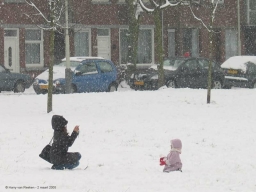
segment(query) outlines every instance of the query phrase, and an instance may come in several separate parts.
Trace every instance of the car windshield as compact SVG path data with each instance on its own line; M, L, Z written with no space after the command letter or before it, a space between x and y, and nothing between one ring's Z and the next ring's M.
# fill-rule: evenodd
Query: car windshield
M164 60L163 65L163 66L167 67L171 66L170 67L178 68L180 65L184 60L185 59L180 58L175 58L173 59L168 59Z
M75 68L81 63L78 61L70 61L70 67ZM66 61L64 61L60 63L56 66L62 66L66 67Z

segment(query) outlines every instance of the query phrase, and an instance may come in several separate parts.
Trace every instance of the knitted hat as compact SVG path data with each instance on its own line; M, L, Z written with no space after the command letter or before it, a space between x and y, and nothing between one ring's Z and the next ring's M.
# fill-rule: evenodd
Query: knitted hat
M64 127L68 124L68 121L62 116L57 115L53 115L52 118L52 128L56 131L62 131Z

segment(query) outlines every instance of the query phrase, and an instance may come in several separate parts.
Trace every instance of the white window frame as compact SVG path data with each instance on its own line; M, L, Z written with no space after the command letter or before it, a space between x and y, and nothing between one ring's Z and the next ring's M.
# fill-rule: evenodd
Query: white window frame
M40 63L33 64L29 63L26 63L26 69L27 68L39 67L43 67L44 65L44 51L43 47L44 49L43 44L43 30L41 29L30 28L26 28L25 31L26 34L26 30L40 30L41 32L41 39L39 40L26 40L26 36L25 39L25 45L28 44L40 44ZM26 62L26 60L24 61ZM26 53L26 50L25 51ZM25 57L26 59L26 56Z

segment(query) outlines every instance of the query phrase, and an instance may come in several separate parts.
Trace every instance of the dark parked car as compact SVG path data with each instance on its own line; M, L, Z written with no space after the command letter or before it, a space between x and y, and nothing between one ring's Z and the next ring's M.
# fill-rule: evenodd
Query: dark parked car
M71 57L69 61L72 61L72 65L71 69L73 73L72 75L72 79L71 92L74 93L79 92L77 93L84 92L100 92L107 91L109 92L116 91L118 86L117 75L117 70L115 66L112 61L103 58L97 57ZM63 62L55 66L53 70L54 71L53 84L53 93L65 93L65 72L66 60L63 58ZM47 93L48 89L48 70L37 76L33 84L34 89L37 94L43 93Z
M224 62L221 66L221 68L223 68L225 75L225 87L227 88L231 88L232 86L236 87L251 88L256 88L256 56L233 56L235 57L231 57Z
M4 66L0 65L0 92L3 91L14 91L15 93L18 92L24 92L26 88L28 88L30 87L32 83L32 79L29 75L17 73L12 73L7 69Z
M167 87L178 88L207 88L208 82L208 76L209 60L205 58L195 58L191 57L187 58L180 57L182 58L168 58L164 60L163 64L165 80L165 84ZM157 89L158 80L158 76L157 65L154 65L148 69L135 74L134 78L131 78L131 82L130 84L132 88L139 89L152 90ZM219 89L223 87L224 83L224 74L220 67L214 62L212 62L212 88Z

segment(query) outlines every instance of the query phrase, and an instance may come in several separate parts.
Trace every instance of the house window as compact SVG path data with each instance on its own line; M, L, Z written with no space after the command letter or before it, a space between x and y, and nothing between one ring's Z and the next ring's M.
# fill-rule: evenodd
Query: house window
M152 29L140 29L138 41L138 48L137 63L140 64L147 64L152 63L153 45L153 34ZM120 52L121 64L126 64L128 60L127 58L128 52L128 30L126 29L121 29L120 32Z
M79 31L75 33L74 40L75 52L75 56L88 56L90 55L90 51L89 47L90 47L89 35L89 31Z
M25 56L26 66L29 67L43 66L43 45L42 36L43 32L40 30L31 29L27 29L25 32Z
M238 47L237 40L238 42L237 35L237 30L233 29L227 29L225 32L225 43L226 59L227 59L233 56L237 55L238 51Z
M256 25L256 1L254 0L247 0L249 1L248 6L248 15L249 13L248 17L248 21L250 25Z
M183 34L183 53L189 52L193 57L198 57L199 55L199 33L198 29L184 29Z
M175 39L175 29L169 29L168 32L168 57L174 57L175 55L175 46L176 48Z
M17 30L13 30L9 29L11 30L7 29L9 30L4 30L4 36L7 37L17 37Z
M97 31L97 35L100 36L109 36L109 29L98 29Z
M122 64L126 64L128 60L128 30L126 29L121 29L120 32L120 58L121 61L119 62Z

